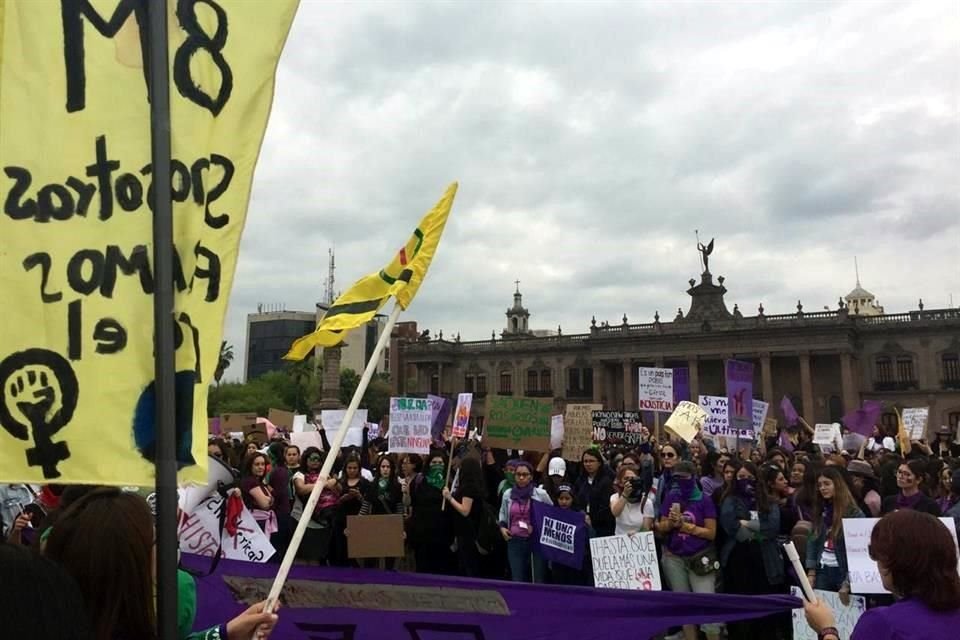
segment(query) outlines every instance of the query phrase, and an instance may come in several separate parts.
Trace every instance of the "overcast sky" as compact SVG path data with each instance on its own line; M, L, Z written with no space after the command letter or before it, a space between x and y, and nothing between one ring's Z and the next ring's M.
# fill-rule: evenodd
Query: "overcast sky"
M855 285L853 255L859 256L861 281L891 313L915 309L919 297L932 309L960 301L960 2L642 2L352 2L302 1L280 64L274 105L257 171L225 332L239 356L226 378L242 377L245 319L260 301L308 311L323 296L328 247L335 246L338 290L386 263L451 180L462 185L439 250L419 296L402 318L465 340L485 339L502 328L517 278L534 328L586 332L593 314L601 321L651 322L657 309L665 320L688 305L687 280L700 272L694 229L717 242L710 271L726 277L728 307L752 316L761 302L768 314L794 312L799 298L807 311L831 307Z

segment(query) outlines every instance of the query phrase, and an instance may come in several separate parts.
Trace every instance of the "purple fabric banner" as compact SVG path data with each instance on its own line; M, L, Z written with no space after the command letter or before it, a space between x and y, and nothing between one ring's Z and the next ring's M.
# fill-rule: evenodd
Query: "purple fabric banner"
M873 428L878 422L883 411L883 402L876 400L864 400L861 408L854 410L843 416L842 421L847 428L855 433L868 437L873 436Z
M795 427L799 420L799 415L795 409L789 397L785 395L781 401L781 409L785 418L785 422L788 427Z
M587 530L584 513L549 505L533 500L533 531L530 541L530 546L534 553L539 553L547 560L577 569L581 569L587 541Z
M726 387L728 403L728 424L731 429L738 429L753 430L753 363L732 360L726 360Z
M431 394L427 396L431 406L432 416L432 428L431 432L433 441L443 448L443 431L452 410L451 402L444 397Z
M690 401L689 378L689 367L673 368L673 387L674 405L677 406L682 401Z
M789 453L794 451L794 446L785 428L780 431L779 446L785 450Z
M284 588L278 623L271 637L287 640L494 640L528 640L566 638L648 638L674 625L737 621L788 611L802 606L802 601L789 595L747 596L639 591L539 585L359 569L346 569L294 566ZM197 612L194 629L205 629L226 621L266 597L278 566L222 560L213 575L197 578ZM184 555L181 563L188 568L206 573L211 559Z

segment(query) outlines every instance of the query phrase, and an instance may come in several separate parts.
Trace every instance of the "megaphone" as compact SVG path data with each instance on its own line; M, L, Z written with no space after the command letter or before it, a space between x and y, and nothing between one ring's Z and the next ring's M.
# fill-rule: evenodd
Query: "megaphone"
M212 456L208 456L208 479L206 485L194 485L179 487L178 492L179 496L178 505L185 514L190 513L203 501L217 492L221 484L228 485L234 482L236 478L235 472L224 462L220 459Z

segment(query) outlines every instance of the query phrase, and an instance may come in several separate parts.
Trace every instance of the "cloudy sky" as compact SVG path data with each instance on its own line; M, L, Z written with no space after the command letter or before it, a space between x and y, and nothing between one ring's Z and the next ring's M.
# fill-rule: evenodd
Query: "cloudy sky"
M686 281L700 272L694 230L717 241L710 270L726 277L728 306L753 315L761 302L769 314L794 311L799 298L808 312L831 306L854 286L853 255L859 256L862 283L890 312L914 309L921 296L929 309L960 303L960 14L959 2L599 2L346 2L303 0L279 67L275 102L259 164L225 331L240 356L226 378L242 376L245 318L261 301L309 311L323 295L328 247L336 247L338 290L385 264L451 180L460 180L460 191L432 270L405 319L467 340L488 338L492 329L501 330L517 278L534 327L585 333L591 319L649 323L657 309L666 320L687 304Z

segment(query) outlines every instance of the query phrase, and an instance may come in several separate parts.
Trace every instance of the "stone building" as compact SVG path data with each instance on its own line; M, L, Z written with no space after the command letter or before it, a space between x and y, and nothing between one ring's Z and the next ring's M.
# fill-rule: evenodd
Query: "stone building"
M754 398L774 403L771 414L781 419L779 400L786 395L809 424L839 421L842 415L867 399L884 400L888 407L930 407L930 429L960 423L960 309L925 310L921 302L917 311L887 314L859 284L835 310L807 312L799 302L795 313L768 315L761 304L756 315L745 317L735 305L732 312L726 307L724 277L714 278L706 265L699 281L689 280L689 308L670 321L656 316L652 323L630 324L626 316L618 326L592 321L588 333L536 336L529 328L529 315L518 287L501 337L469 342L417 332L416 323L408 322L392 336L390 366L395 393L413 395L436 393L454 398L457 392L474 392L474 420L482 425L487 394L553 398L558 412L569 402L598 402L611 409L636 409L638 366L689 367L691 395L725 395L724 359L734 358L755 363ZM884 424L897 424L893 411L883 414Z

